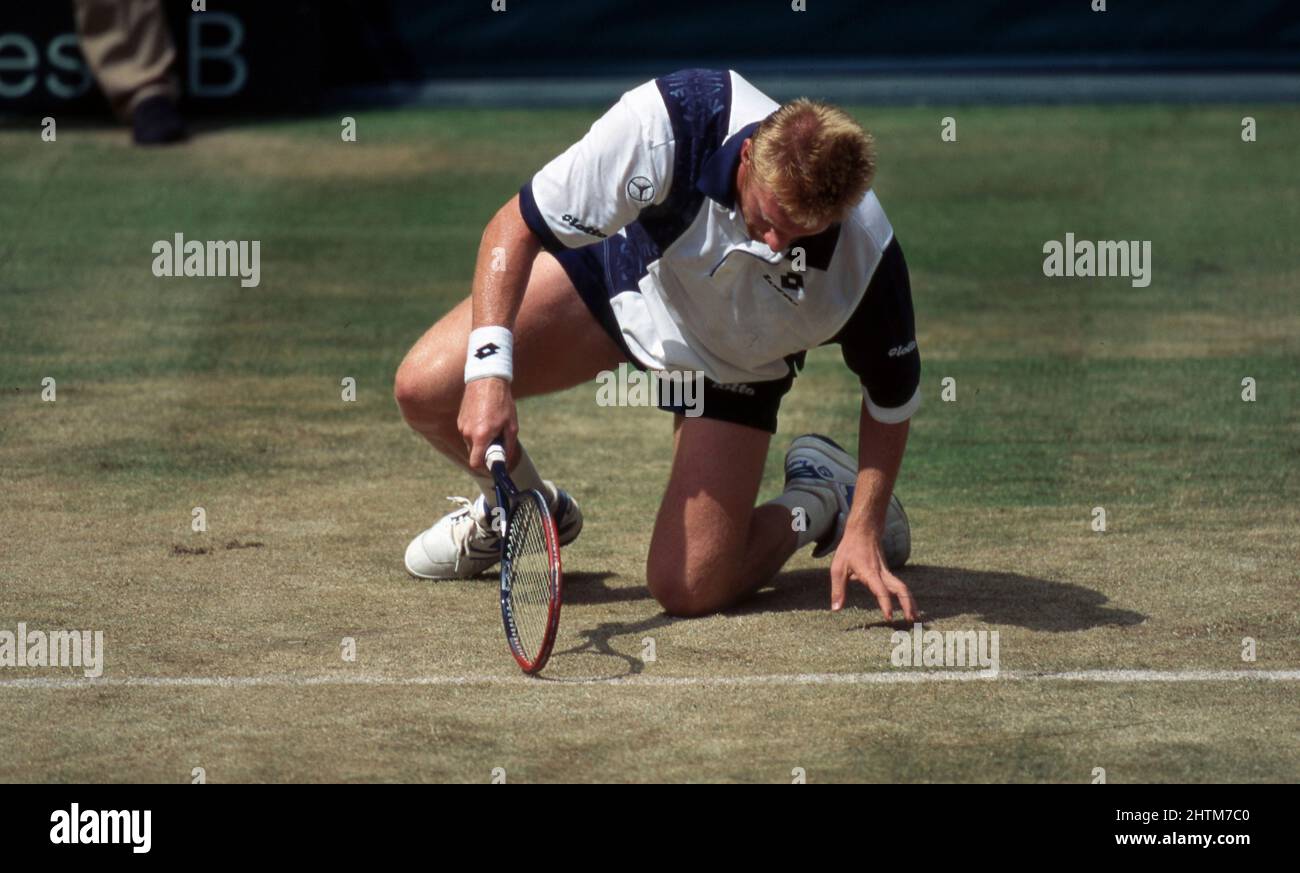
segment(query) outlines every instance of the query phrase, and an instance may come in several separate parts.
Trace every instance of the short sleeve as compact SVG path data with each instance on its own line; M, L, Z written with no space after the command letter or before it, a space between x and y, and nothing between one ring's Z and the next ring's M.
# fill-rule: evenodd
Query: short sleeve
M628 92L591 127L585 137L543 167L520 190L520 207L524 220L549 251L580 247L605 239L636 219L642 209L662 202L667 197L672 165L672 138L655 135L669 126L666 107L653 81Z

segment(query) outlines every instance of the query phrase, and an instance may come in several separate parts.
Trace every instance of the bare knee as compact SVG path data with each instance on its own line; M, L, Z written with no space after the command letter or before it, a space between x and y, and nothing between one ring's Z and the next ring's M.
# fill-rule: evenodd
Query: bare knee
M647 562L646 572L647 584L651 593L667 614L680 617L699 617L715 613L727 604L725 593L731 589L727 579L722 578L720 572L703 564L657 559L653 554Z
M399 367L395 375L393 389L395 400L404 415L409 410L418 408L422 405L425 392L422 376L411 363L409 356Z
M394 398L405 419L413 424L434 422L449 419L454 422L458 412L463 386L463 379L452 379L447 375L448 363L432 356L416 354L414 349L400 365L394 379Z

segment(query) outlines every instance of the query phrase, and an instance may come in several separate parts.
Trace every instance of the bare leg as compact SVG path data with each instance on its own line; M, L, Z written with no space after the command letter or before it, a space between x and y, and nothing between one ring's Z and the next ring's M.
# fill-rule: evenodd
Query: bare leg
M796 540L789 513L781 507L754 507L770 437L761 430L704 418L688 419L678 416L675 423L673 467L658 515L647 561L647 579L650 590L667 612L679 615L702 615L722 610L771 579L796 549Z
M134 110L149 97L163 96L175 101L180 97L179 83L173 70L176 53L160 0L75 0L74 9L81 51L86 62L118 117L129 121Z

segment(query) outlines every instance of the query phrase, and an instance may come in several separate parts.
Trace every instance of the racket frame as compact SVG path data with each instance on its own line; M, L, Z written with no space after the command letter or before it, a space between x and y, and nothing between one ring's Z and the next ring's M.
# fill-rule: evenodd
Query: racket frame
M511 653L521 669L528 674L536 674L544 668L549 658L557 635L562 601L563 577L557 529L544 495L536 489L520 491L508 475L504 446L498 441L490 445L486 454L486 461L493 476L498 507L505 509L504 528L498 531L501 537L500 604L504 630ZM528 500L536 501L542 510L543 530L547 543L553 591L548 607L546 628L539 652L531 659L524 653L510 601L511 589L511 566L507 547L512 521L522 502ZM494 516L493 524L500 516Z

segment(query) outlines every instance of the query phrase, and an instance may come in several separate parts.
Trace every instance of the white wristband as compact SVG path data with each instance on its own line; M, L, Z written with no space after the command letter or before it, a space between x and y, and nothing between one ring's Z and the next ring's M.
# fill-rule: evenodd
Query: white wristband
M496 377L511 381L513 374L513 336L507 328L500 326L486 326L472 330L469 339L464 375L465 384L483 378Z

